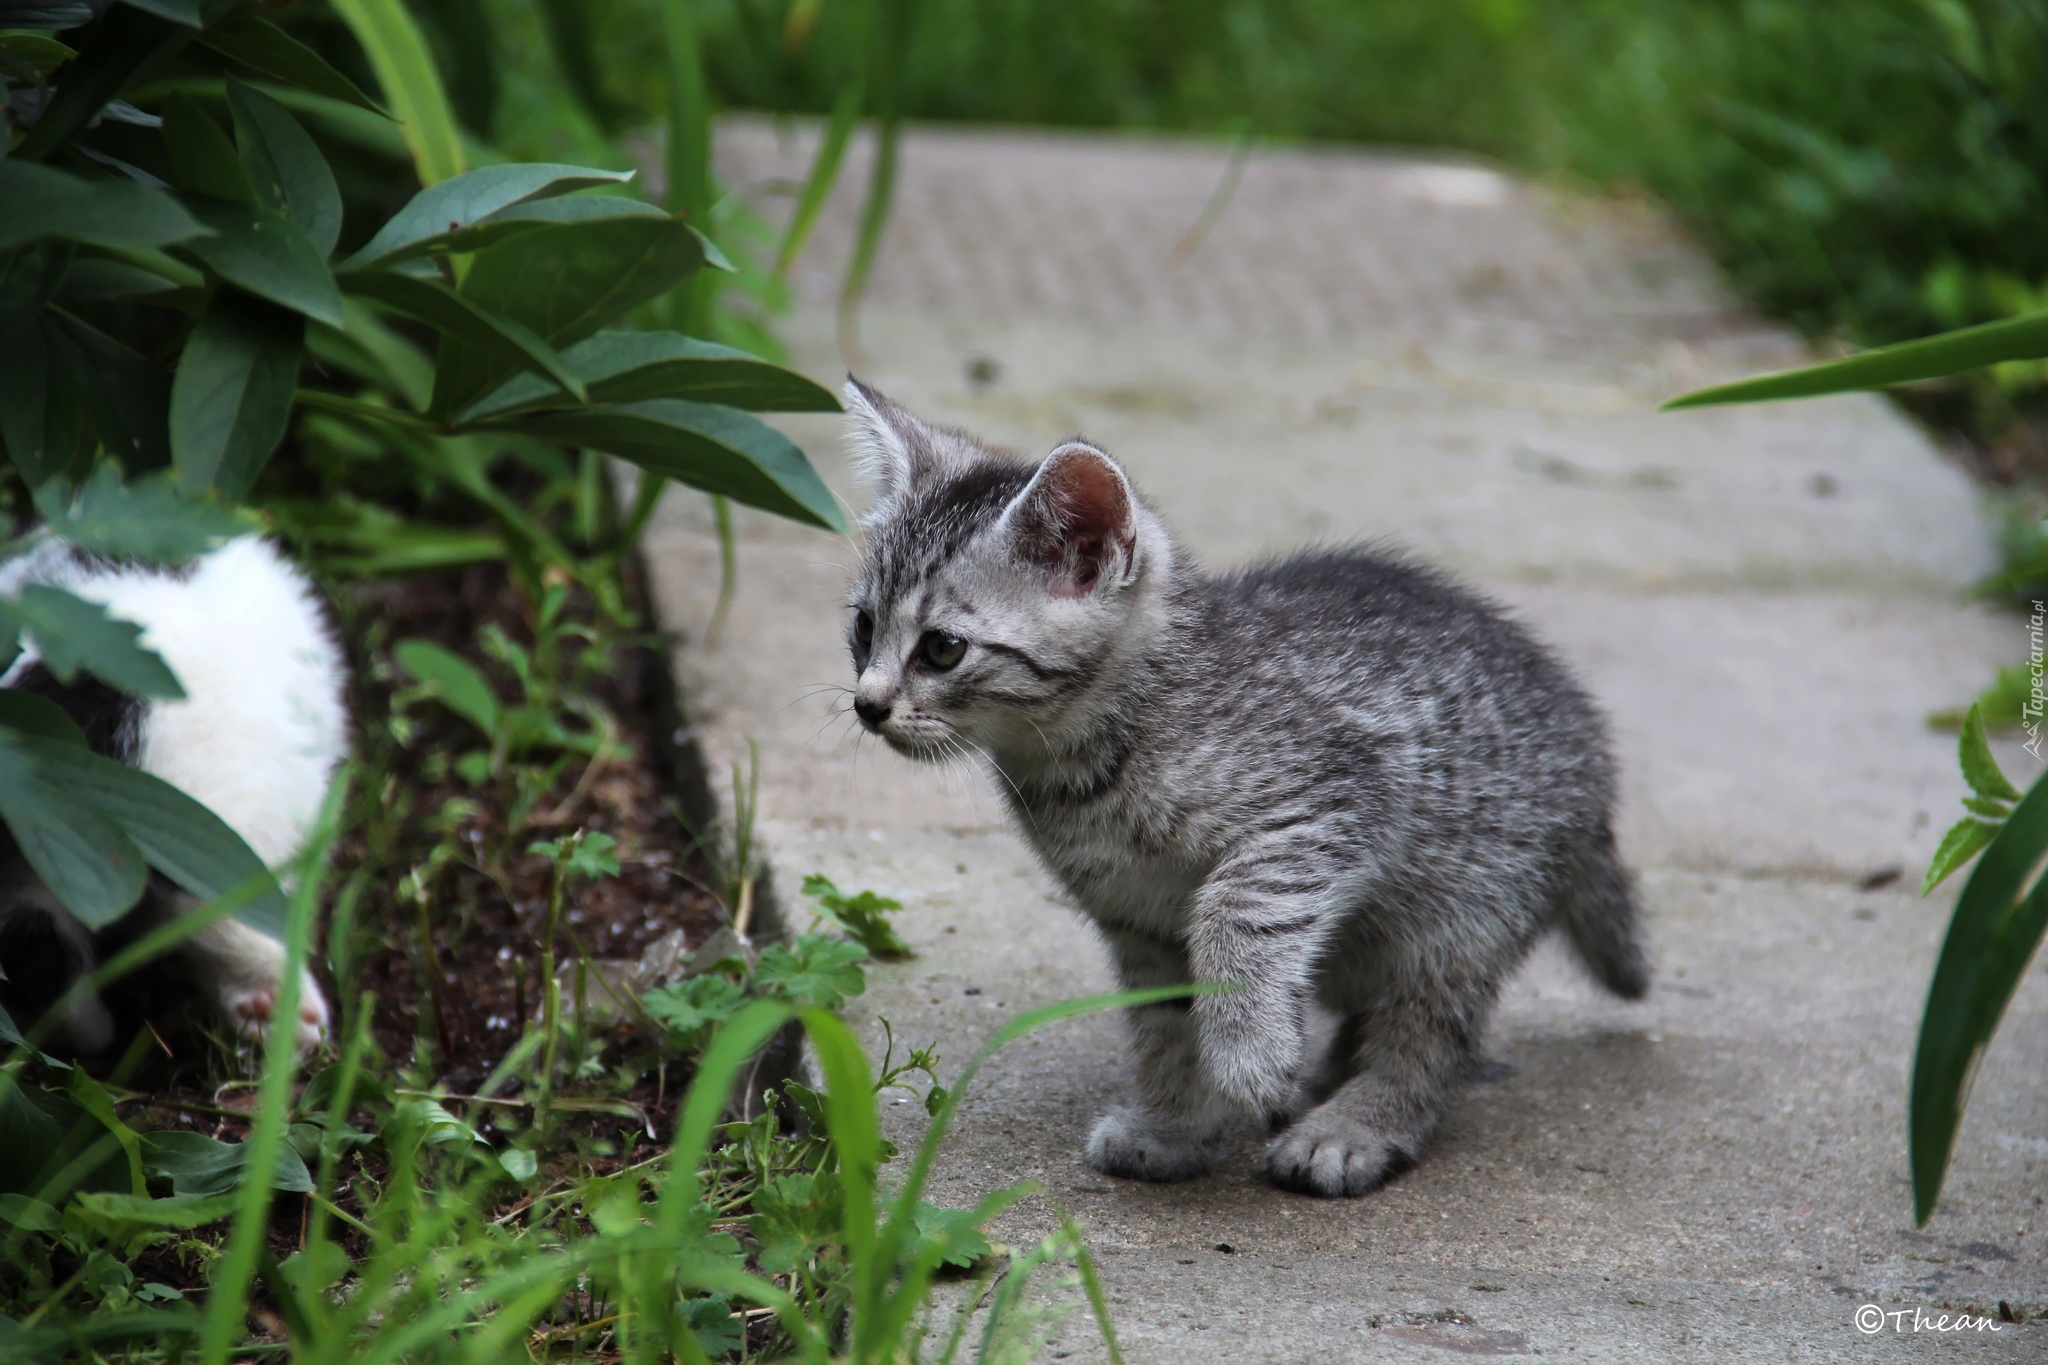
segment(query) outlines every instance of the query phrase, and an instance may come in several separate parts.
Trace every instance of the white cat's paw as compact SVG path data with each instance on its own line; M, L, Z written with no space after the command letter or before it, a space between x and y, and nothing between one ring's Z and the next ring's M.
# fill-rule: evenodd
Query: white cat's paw
M1326 1197L1354 1197L1373 1191L1414 1164L1416 1154L1405 1144L1380 1129L1326 1108L1310 1112L1268 1143L1261 1170L1272 1183L1297 1192Z
M1116 1177L1164 1183L1182 1181L1207 1172L1213 1161L1212 1145L1184 1127L1131 1109L1115 1108L1104 1114L1094 1126L1086 1150L1086 1162L1097 1171Z
M276 1009L276 986L266 984L257 986L241 985L227 987L221 991L221 1006L224 1014L244 1036L260 1040L267 1037ZM301 1050L310 1049L327 1040L330 1020L329 1008L320 987L309 972L302 976L294 1040Z

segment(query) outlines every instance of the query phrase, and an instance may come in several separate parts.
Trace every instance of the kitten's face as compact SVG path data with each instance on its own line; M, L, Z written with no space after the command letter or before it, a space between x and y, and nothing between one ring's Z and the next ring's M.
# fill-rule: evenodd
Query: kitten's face
M858 678L854 706L862 724L906 757L940 761L977 749L1001 756L1043 751L1070 728L1136 610L1142 566L1136 501L1122 472L1107 455L1079 443L1063 446L1035 468L991 451L959 433L932 429L869 389L848 386L857 439L877 487L861 574L852 593L848 640Z

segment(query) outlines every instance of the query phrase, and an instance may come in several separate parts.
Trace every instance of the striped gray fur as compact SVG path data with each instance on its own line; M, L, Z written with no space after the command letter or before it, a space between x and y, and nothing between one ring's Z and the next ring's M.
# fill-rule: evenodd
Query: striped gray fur
M1476 1058L1488 1015L1506 979L1545 931L1560 929L1601 984L1632 1000L1649 987L1633 895L1610 833L1616 779L1602 716L1560 663L1501 611L1440 573L1375 548L1320 550L1226 574L1205 573L1177 543L1107 453L1075 440L1032 465L919 419L856 381L847 386L854 445L874 493L850 631L861 723L914 760L975 755L990 771L1032 849L1098 929L1127 988L1216 981L1236 989L1130 1011L1135 1093L1096 1124L1086 1156L1109 1175L1173 1181L1200 1173L1244 1115L1271 1126L1263 1169L1278 1185L1322 1195L1361 1195L1412 1163Z

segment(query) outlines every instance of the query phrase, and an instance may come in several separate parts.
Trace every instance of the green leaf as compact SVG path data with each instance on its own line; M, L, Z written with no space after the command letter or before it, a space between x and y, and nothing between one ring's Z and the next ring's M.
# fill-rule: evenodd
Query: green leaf
M72 489L52 482L35 490L35 505L53 533L78 546L96 553L176 564L207 552L250 529L250 525L230 510L212 501L187 499L169 473L147 475L124 485L117 465L103 461L86 481Z
M978 1261L992 1254L993 1245L979 1227L978 1210L967 1208L942 1208L920 1200L916 1207L913 1220L920 1239L937 1252L940 1263L960 1269L970 1268Z
M0 252L41 238L56 237L103 245L159 246L187 240L204 234L208 229L167 192L124 179L89 179L13 157L0 158Z
M1965 716L1959 742L1959 763L1966 782L1978 796L2008 802L2021 800L2020 794L2003 774L1989 748L1982 714L1979 705L1972 704Z
M306 324L298 314L229 289L216 290L189 337L173 381L168 417L173 463L183 488L194 493L214 488L227 504L241 501L284 434L291 413Z
M14 599L0 599L0 614L10 618L18 629L33 637L44 664L65 683L83 670L134 696L175 699L185 695L172 672L155 653L141 645L142 626L110 616L105 605L86 600L62 588L42 583L25 584Z
M666 219L670 217L661 209L642 200L615 195L580 195L521 201L467 224L411 243L374 263L385 268L422 256L474 253L541 226L591 222L619 218Z
M1885 347L1835 361L1695 391L1664 403L1664 410L1719 404L1793 399L1890 386L1949 376L2010 360L2048 357L2048 311L1994 322Z
M479 168L423 189L385 223L366 245L342 264L344 269L356 269L402 257L420 244L466 227L514 205L600 185L628 182L634 173L551 163L516 163Z
M834 925L871 955L880 959L900 959L914 955L911 945L897 934L887 917L903 908L900 902L865 890L853 896L844 895L829 879L814 873L805 878L801 892L816 903L818 915Z
M303 230L323 260L332 254L342 226L343 203L331 169L311 137L280 104L232 77L226 87L242 164L257 201L285 214Z
M76 56L75 50L60 41L43 34L16 31L0 34L0 54L41 76L45 77ZM11 24L20 24L23 20L10 13L4 20ZM57 25L35 24L24 27L61 27ZM90 10L80 5L79 10L86 14L89 23Z
M400 0L334 0L334 9L351 28L375 72L392 113L402 129L421 184L430 186L461 174L467 166L463 146L445 93L421 33Z
M255 893L235 915L240 921L281 940L287 905L272 873L234 830L204 805L159 778L135 768L50 739L17 735L17 743L33 755L38 769L47 779L112 824L141 851L149 864L202 901Z
M765 948L755 966L755 986L765 995L786 1000L796 1009L838 1009L848 997L864 993L866 977L858 964L866 958L865 949L836 935L804 934L792 944L772 944Z
M89 744L82 731L66 712L49 698L12 688L0 689L0 726L84 748ZM0 979L4 979L4 972L0 972Z
M417 681L432 688L439 700L451 710L476 726L488 737L495 738L501 715L499 704L482 674L466 661L444 648L425 640L412 639L398 643L392 650L394 661Z
M80 55L63 71L61 82L23 141L10 152L8 160L39 161L82 129L121 92L149 70L168 60L194 36L189 28L172 24L128 6L119 6L107 12L87 31ZM0 205L8 201L6 190L0 187Z
M53 1233L61 1231L61 1222L56 1210L46 1203L18 1193L0 1194L0 1222L27 1232Z
M171 181L179 190L240 204L254 204L255 195L232 140L203 108L186 96L178 93L165 102L162 133L168 155Z
M721 404L750 411L837 412L840 406L831 391L797 373L736 349L668 332L601 331L562 352L563 362L584 381L591 403L620 403L669 398ZM571 404L573 397L532 374L514 377L461 415L464 423Z
M715 972L690 977L671 985L648 991L641 999L647 1014L666 1029L668 1047L688 1056L701 1050L717 1027L738 1012L747 999L743 985L729 977Z
M243 11L209 25L198 36L196 41L251 69L322 96L352 104L377 114L383 112L361 89L317 53L270 22Z
M1955 1142L1969 1083L2014 991L2048 931L2048 879L2040 880L2022 900L2022 888L2048 849L2048 776L2036 781L1983 854L1958 900L1931 982L1916 1052L1909 1105L1911 1162L1917 1223L1924 1225L1934 1209Z
M201 1227L232 1216L235 1202L231 1195L161 1198L109 1192L87 1192L76 1197L75 1204L86 1213L110 1223L183 1230ZM144 1141L163 1135L151 1134ZM200 1136L196 1134L179 1134L175 1136Z
M568 370L559 353L528 327L472 300L438 280L378 269L346 273L341 281L351 294L367 297L444 331L443 354L458 345L466 357L489 356L494 367L507 371L532 368L580 391L581 382Z
M142 1139L142 1161L150 1177L170 1181L175 1194L182 1198L204 1199L229 1193L240 1185L247 1165L247 1143L224 1143L197 1132L172 1130L145 1134ZM288 1143L278 1143L272 1188L289 1192L310 1193L314 1186L303 1160Z
M461 287L462 297L520 323L555 347L574 344L629 310L668 291L703 264L701 238L679 219L635 217L537 227L476 254ZM511 368L488 352L461 343L444 349L438 363L434 405L437 412L458 412L511 376ZM574 392L581 384L557 377Z
M492 425L569 445L598 448L683 483L824 528L844 533L846 523L836 501L800 449L779 432L759 420L728 407L677 400L648 400L517 418Z
M195 200L190 205L195 214L215 230L215 236L194 239L180 246L226 281L258 296L336 327L344 325L340 294L320 252L304 230L276 210L261 205Z
M61 360L66 380L80 394L98 441L133 473L169 464L168 418L170 378L161 368L104 333L67 314L55 311L47 315L44 335L53 356Z
M79 399L61 360L56 363L44 311L50 272L43 259L47 252L31 248L0 259L0 443L24 481L32 488L64 471L76 456L80 432Z
M33 751L40 744L59 744L0 726L0 814L31 867L69 912L90 928L98 929L120 918L141 899L148 872L142 854L121 831L46 777Z
M122 0L127 4L177 24L196 29L205 23L202 0Z

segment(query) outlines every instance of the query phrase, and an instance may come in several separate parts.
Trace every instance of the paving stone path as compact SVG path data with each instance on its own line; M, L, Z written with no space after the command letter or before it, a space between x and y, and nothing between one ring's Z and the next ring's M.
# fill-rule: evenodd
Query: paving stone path
M1909 1047L1950 899L1911 891L1939 832L1958 813L1952 742L1922 722L2026 654L2026 622L1962 600L1990 559L1979 493L1927 439L1874 397L1674 415L1654 405L1687 387L1800 360L1797 344L1734 303L1695 249L1651 211L1566 199L1469 162L1362 152L1258 149L1207 233L1190 235L1226 171L1221 145L1144 138L928 129L906 139L898 203L861 325L861 374L917 409L1034 454L1079 431L1114 450L1198 554L1221 565L1313 541L1383 536L1463 573L1505 601L1570 660L1613 716L1625 772L1621 845L1641 877L1660 984L1641 1006L1603 999L1548 948L1517 978L1491 1032L1496 1078L1472 1088L1414 1172L1358 1202L1313 1202L1257 1183L1253 1138L1212 1176L1174 1188L1109 1181L1078 1158L1089 1122L1123 1078L1120 1026L1109 1016L1073 1022L1018 1043L989 1068L940 1173L937 1196L956 1203L1025 1176L1087 1224L1131 1361L1342 1361L1533 1353L1593 1359L2048 1359L2048 1324L1958 1336L1856 1329L1856 1308L2048 1312L2048 970L2032 970L1981 1073L1943 1207L1924 1233L1912 1230L1902 1134ZM719 766L759 744L761 829L785 896L808 870L899 896L917 960L875 971L861 1019L959 1060L1021 1009L1110 987L1101 949L1027 856L977 772L919 769L858 738L843 711L845 542L742 512L739 595L723 640L704 646L718 558L701 498L667 499L650 550L698 739ZM825 381L844 373L831 314L856 206L849 191L829 209L783 325L796 364ZM737 121L720 138L725 174L774 221L811 134ZM833 421L788 422L836 490L855 502ZM1049 1348L1054 1358L1104 1359L1102 1342L1078 1313ZM1052 1226L1040 1200L1001 1227L1019 1242ZM915 1140L923 1114L910 1104L891 1111L898 1140Z

